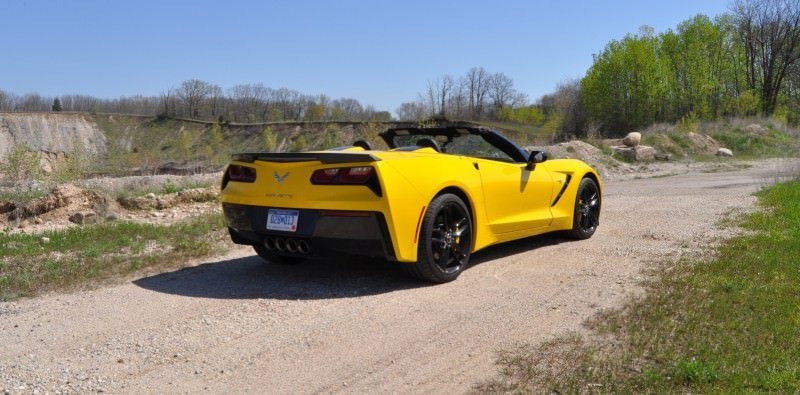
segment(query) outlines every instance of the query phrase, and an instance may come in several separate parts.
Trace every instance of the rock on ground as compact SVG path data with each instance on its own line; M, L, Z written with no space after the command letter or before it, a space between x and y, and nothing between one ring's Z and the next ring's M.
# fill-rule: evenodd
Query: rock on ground
M734 155L732 151L732 150L725 148L719 148L716 153L717 157L718 156L732 157Z
M95 224L99 222L99 217L94 211L90 210L83 210L73 214L69 216L69 221L76 224L82 225L91 224Z
M637 132L629 132L622 140L623 145L630 147L634 147L638 146L641 142L641 137L642 137L641 133Z
M643 161L651 161L655 160L656 151L653 147L640 145L634 147L624 146L616 146L612 148L615 152L624 158L630 161L642 162Z

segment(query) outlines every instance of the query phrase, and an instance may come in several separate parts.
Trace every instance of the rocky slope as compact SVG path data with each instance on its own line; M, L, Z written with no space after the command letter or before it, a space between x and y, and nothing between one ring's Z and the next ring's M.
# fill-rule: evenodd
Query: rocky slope
M87 114L47 113L0 113L0 161L4 158L15 145L20 144L26 146L29 150L52 154L71 154L77 149L81 149L90 154L100 154L106 151L106 137L104 132Z

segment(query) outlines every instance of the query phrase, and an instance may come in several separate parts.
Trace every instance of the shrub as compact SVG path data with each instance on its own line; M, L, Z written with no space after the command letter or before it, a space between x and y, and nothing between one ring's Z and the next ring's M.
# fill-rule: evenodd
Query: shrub
M20 181L37 179L41 179L43 174L40 166L41 156L39 152L35 152L29 151L25 145L21 144L16 144L11 149L5 159L5 162L0 163L0 173L3 173L5 178L14 181Z

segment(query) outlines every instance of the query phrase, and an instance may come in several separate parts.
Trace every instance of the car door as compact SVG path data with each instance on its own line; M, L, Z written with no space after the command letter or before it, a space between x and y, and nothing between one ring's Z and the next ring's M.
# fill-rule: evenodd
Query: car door
M487 216L490 226L495 233L504 233L517 231L532 230L548 226L553 218L550 209L553 186L553 178L545 166L538 165L530 171L525 163L513 163L491 160L479 159L474 162L478 167L481 177Z

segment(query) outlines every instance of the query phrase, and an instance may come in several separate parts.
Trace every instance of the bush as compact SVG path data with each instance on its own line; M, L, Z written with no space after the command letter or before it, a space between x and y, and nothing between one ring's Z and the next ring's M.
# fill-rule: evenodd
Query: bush
M43 174L41 168L41 153L29 151L25 145L21 144L16 144L11 149L5 159L5 162L0 163L0 171L6 179L14 181L23 181L28 180L41 179Z

